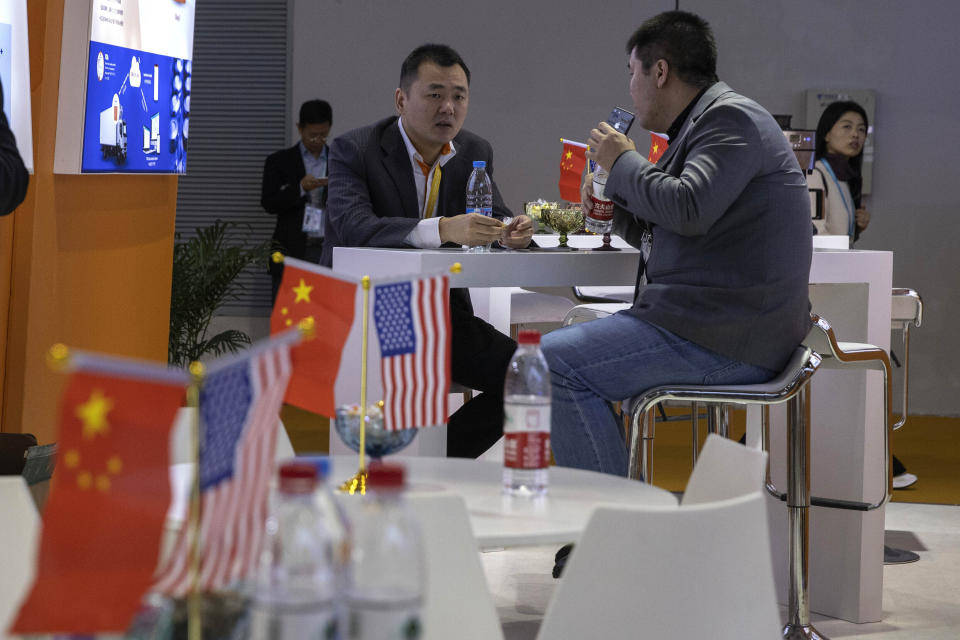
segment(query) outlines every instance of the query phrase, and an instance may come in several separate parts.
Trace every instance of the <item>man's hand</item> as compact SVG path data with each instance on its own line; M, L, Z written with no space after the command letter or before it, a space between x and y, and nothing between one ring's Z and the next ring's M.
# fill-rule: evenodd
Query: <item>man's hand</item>
M308 192L320 187L328 186L328 178L320 178L307 174L301 179L300 184L304 191Z
M503 227L499 241L501 245L514 249L522 249L527 247L530 243L533 233L533 224L531 219L525 214L520 214L512 219L509 224Z
M475 213L471 213L448 217L441 217L439 223L439 235L442 243L451 242L468 246L473 246L490 244L500 238L503 225L500 220Z
M592 185L593 175L592 171L585 174L580 190L581 200L585 214L588 214L592 211L593 205L592 197L593 193Z
M605 122L600 122L597 128L592 129L588 143L590 147L586 152L586 158L595 162L608 172L621 154L627 151L636 150L634 142L630 139L617 131Z
M869 224L870 220L870 216L869 211L863 208L855 210L855 221L856 225L861 231L867 228Z

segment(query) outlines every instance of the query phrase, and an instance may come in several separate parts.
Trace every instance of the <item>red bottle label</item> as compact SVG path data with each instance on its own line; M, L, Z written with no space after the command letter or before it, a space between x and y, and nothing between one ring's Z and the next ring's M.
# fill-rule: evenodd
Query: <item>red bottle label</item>
M517 432L505 434L504 449L504 466L509 468L522 469L540 469L549 467L550 455L550 432Z
M588 213L588 217L601 222L607 222L612 220L614 215L614 203L609 200L598 200L595 196L590 196L593 203L593 209Z

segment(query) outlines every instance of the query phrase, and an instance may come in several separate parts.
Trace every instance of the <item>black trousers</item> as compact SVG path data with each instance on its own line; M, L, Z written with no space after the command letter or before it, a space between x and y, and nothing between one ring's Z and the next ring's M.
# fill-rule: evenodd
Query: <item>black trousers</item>
M453 381L480 392L453 414L448 421L447 456L477 458L503 435L503 395L505 375L509 362L517 347L516 342L496 329L490 324L474 316L467 289L452 289L451 294L452 356L451 371Z

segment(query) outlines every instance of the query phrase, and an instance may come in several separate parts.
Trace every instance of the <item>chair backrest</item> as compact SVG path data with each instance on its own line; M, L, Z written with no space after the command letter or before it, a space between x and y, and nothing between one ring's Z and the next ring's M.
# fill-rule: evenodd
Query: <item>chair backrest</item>
M410 507L419 521L426 553L427 573L427 592L425 600L424 629L424 640L495 640L503 638L501 626L490 593L479 557L479 551L471 529L465 503L460 496L444 493L416 493L408 497Z
M25 591L30 587L33 581L36 547L39 531L39 516L24 479L20 476L2 476L0 480L0 511L3 515L4 522L0 529L0 603L0 636L6 637L3 633L9 626Z
M689 506L633 508L598 507L570 557L561 580L549 604L537 638L541 640L576 638L710 638L714 640L759 640L779 637L780 627L779 609L776 601L765 497L759 490L741 497Z
M632 304L626 303L593 303L577 305L568 311L562 322L562 326L568 326L575 323L584 322L612 315L616 312L630 308Z
M763 488L767 459L767 453L710 433L698 458L681 501L684 506L699 504L739 497L759 491Z

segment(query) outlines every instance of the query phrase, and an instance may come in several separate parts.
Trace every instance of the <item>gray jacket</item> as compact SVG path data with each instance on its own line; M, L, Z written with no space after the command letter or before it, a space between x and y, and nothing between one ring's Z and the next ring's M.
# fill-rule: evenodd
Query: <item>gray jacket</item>
M812 253L810 210L805 178L780 128L765 109L719 82L705 92L656 166L635 151L622 154L613 165L604 192L616 205L613 230L637 247L645 227L652 227L653 245L646 267L647 282L629 313L728 357L779 371L809 330L808 280Z

